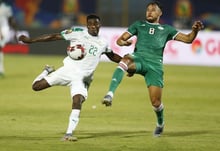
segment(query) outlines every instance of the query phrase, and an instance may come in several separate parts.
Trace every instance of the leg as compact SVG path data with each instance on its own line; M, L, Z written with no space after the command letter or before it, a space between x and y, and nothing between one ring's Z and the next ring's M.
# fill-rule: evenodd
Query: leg
M4 76L4 55L2 51L2 47L0 45L0 76Z
M111 106L112 102L112 99L114 95L115 91L119 85L122 79L123 79L124 73L126 71L130 72L129 73L128 76L132 76L135 71L135 65L132 58L128 55L126 55L120 62L113 75L112 78L109 89L107 95L103 98L102 103L103 104L105 104L107 106Z
M149 88L149 92L151 103L156 114L157 118L157 125L156 129L154 133L154 136L160 136L163 131L164 124L164 120L163 113L164 107L161 101L162 93L162 88L155 86L150 86Z
M162 88L155 86L149 86L149 89L148 87L150 97L151 103L154 108L158 108L161 104L162 90Z
M50 86L46 80L43 78L45 77L50 73L56 70L54 68L47 65L46 65L43 71L40 75L37 76L32 85L32 89L35 91L39 91L47 88L50 87Z
M73 95L72 102L73 100L72 105L72 111L69 118L69 122L67 130L65 135L62 139L62 141L77 141L77 138L73 136L72 135L73 132L76 128L78 124L79 120L80 112L82 107L82 103L86 100L85 99L82 95L78 94L74 96Z

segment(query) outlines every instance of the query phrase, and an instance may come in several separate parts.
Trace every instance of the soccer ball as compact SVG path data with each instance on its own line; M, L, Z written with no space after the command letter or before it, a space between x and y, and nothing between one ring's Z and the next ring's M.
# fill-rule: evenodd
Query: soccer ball
M74 60L80 60L84 58L86 54L85 48L80 44L76 44L78 45L72 46L67 47L67 52L68 56Z

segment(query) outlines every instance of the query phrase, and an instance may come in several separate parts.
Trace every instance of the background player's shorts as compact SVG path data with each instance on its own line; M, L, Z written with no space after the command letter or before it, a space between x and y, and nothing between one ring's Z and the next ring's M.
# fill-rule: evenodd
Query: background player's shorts
M8 43L10 40L10 29L8 25L6 25L1 27L0 26L0 31L2 38L0 40L0 46L3 47L7 44L5 43Z
M45 77L45 79L49 84L51 86L59 85L62 86L69 86L70 88L71 97L72 97L77 94L81 94L82 95L87 99L88 95L88 89L90 82L91 84L92 78L92 74L88 76L89 75L87 75L81 71L76 69L74 70L71 68L69 68L64 66L49 74L49 75Z
M133 54L131 56L134 60L136 67L136 73L139 74L143 75L145 79L145 81L148 87L151 86L157 86L162 88L164 85L163 76L163 72L162 63L156 63L149 61L144 60L144 59Z

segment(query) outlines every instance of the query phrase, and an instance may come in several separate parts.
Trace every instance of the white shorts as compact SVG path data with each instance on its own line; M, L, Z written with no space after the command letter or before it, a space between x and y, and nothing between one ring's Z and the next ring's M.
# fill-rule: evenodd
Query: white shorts
M46 75L45 79L49 84L51 86L59 85L62 86L70 86L70 90L71 96L72 97L77 94L80 94L85 97L86 100L88 96L88 89L93 77L93 73L92 73L89 75L81 70L79 69L68 68L68 67L63 66L61 67L47 76Z
M0 39L0 46L3 47L7 44L5 43L8 43L10 40L10 30L9 26L4 26L0 28L0 32L2 37L2 39Z

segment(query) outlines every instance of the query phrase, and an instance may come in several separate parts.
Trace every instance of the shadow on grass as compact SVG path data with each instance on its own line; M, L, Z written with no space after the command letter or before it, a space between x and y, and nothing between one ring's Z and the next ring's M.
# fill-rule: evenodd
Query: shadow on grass
M24 136L20 135L22 136L0 136L0 140L12 140L10 141L15 140L26 140L37 141L41 141L46 139L44 138L51 139L57 139L57 137L46 137L32 136Z
M119 137L123 138L136 137L149 136L153 136L151 130L150 132L146 131L118 131L100 132L90 132L80 131L82 132L78 132L77 134L80 139L98 138L99 137ZM167 131L161 136L164 137L182 137L187 136L200 135L209 134L213 133L213 131L209 131L205 130L203 131L179 131L171 132Z
M117 131L101 132L91 132L81 131L77 133L79 139L87 139L92 138L107 137L116 137L127 138L132 137L145 136L149 135L149 132L145 131Z
M78 131L76 134L76 136L80 139L100 138L109 137L115 137L126 138L139 137L148 136L152 136L152 132L144 131L118 131L100 132L92 132L82 131ZM167 131L161 136L163 137L180 137L198 135L210 134L214 133L213 131L209 131L203 130L205 131L177 131L173 132ZM6 139L15 140L25 140L40 141L45 139L49 139L54 140L52 139L57 139L57 137L53 137L41 136L43 137L35 136L17 136L13 135L15 136L0 136L0 140ZM65 134L61 134L62 137Z
M205 130L203 131L174 131L176 132L172 131L174 132L169 132L169 131L164 133L164 135L162 136L167 137L179 137L190 136L197 135L210 134L214 132Z

